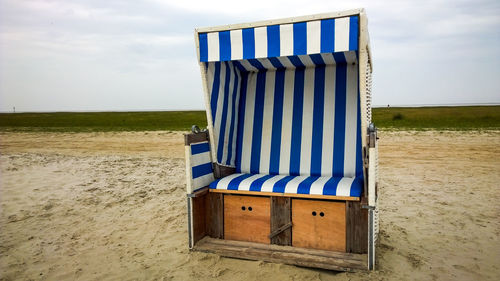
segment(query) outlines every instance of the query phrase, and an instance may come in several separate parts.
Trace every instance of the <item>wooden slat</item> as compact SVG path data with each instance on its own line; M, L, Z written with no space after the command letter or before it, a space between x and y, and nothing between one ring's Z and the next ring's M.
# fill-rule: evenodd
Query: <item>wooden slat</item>
M191 194L186 195L189 197L200 197L204 196L209 192L209 188L207 187L202 187L204 188L199 189Z
M192 209L193 231L193 242L194 244L202 238L206 236L207 232L206 219L206 198L201 196L192 198ZM204 193L207 194L209 193Z
M285 197L279 197L271 196L271 233L274 233L284 226L290 224L291 224L291 198ZM292 241L292 228L286 228L281 232L271 238L271 243L279 245L291 245Z
M236 168L232 167L224 166L217 163L214 163L214 176L217 178L222 178L230 175L235 173L236 172Z
M366 255L361 255L328 251L282 246L267 244L215 239L206 237L195 245L194 249L200 251L215 253L222 256L253 260L260 260L269 262L282 263L301 266L341 271L349 271L366 270L367 266L367 262Z
M346 202L346 214L347 226L346 231L347 247L346 251L354 253L363 254L367 253L368 249L368 213L367 209L362 209L362 202Z
M270 243L270 240L268 236L270 232L270 199L265 197L228 195L224 195L224 235L225 239L265 243Z
M224 238L224 227L223 204L223 194L215 193L208 193L206 197L207 202L206 203L207 212L206 213L207 233L210 237L217 238Z
M346 227L345 202L333 202L314 200L293 199L292 204L292 219L293 223L292 238L292 245L298 247L330 250L346 252Z
M320 195L300 194L280 193L270 192L248 191L233 190L215 189L210 189L209 192L214 193L218 193L235 194L242 195L265 196L275 196L282 197L299 198L310 199L327 200L350 201L358 201L361 199L358 197L336 196L326 195Z
M185 145L189 145L193 143L201 142L209 140L208 139L208 132L202 132L198 133L194 133L184 134Z

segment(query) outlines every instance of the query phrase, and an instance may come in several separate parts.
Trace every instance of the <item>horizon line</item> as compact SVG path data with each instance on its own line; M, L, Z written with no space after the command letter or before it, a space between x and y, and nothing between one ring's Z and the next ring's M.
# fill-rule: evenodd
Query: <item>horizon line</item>
M0 114L11 113L88 113L111 112L164 112L187 111L205 111L205 109L130 109L126 110L41 110L11 111L0 110ZM373 105L372 108L397 108L402 107L406 108L417 107L450 107L457 106L455 107L466 106L499 106L500 102L493 102L489 103L457 103L435 104L403 104Z

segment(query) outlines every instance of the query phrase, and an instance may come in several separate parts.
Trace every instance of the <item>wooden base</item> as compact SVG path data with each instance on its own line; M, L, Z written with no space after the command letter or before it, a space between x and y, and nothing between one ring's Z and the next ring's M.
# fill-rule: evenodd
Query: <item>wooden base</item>
M340 271L360 271L367 270L367 255L311 249L257 243L217 239L211 238L207 236L196 243L193 250L217 254L221 256L251 260L259 260L268 262L281 263L300 266Z

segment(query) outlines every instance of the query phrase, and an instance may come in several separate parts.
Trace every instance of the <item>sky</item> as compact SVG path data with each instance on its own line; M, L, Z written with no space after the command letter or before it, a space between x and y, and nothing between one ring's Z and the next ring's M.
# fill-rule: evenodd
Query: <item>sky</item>
M165 1L155 0L82 0L78 1L60 0L0 0L0 112L23 111L115 111L138 110L181 110L204 109L200 71L195 52L194 33L195 28L339 11L361 7L366 9L374 67L373 80L373 105L408 105L474 103L500 103L500 0L463 1L459 0L409 1L384 0L358 1L323 1L259 0L245 1L223 0L198 1L184 0Z

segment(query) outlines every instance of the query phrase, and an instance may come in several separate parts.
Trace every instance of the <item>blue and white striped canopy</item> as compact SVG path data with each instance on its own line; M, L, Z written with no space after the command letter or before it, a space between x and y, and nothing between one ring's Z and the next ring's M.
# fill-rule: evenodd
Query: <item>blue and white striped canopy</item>
M201 62L228 61L303 55L326 53L334 53L358 50L358 16L320 20L268 26L204 33L199 33L199 57Z

